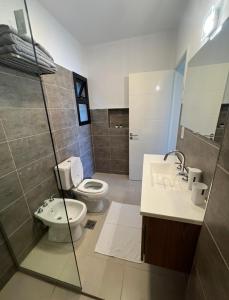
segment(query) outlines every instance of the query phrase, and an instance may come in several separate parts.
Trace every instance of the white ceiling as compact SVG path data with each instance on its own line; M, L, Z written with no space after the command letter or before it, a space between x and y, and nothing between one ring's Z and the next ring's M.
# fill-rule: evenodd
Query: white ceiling
M53 15L54 15L65 28L73 34L78 41L84 44L94 44L112 41L137 36L150 34L169 29L175 29L178 27L188 0L66 0L62 1L52 0L39 0L49 11Z

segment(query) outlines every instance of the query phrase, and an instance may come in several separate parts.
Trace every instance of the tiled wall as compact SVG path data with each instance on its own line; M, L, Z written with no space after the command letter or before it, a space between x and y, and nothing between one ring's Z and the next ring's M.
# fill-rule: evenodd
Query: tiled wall
M84 167L84 177L91 177L94 171L91 130L90 125L79 126L76 104L75 94L73 84L72 72L58 65L58 72L55 74L42 76L42 80L45 92L51 127L53 133L58 162L60 162L71 156L80 156Z
M229 150L229 123L228 123L221 150L220 150L218 162L216 166L216 171L213 182L203 226L200 235L196 251L192 272L189 279L186 297L187 300L196 300L217 299L224 300L228 299L229 291L229 207ZM205 145L200 149L200 159L204 160L204 164L208 170L212 170L215 162L215 152L209 144L209 147ZM196 143L199 143L193 135L189 143L192 143L194 149L196 149ZM207 165L211 165L210 169ZM210 180L208 176L206 180Z
M104 172L122 174L128 174L129 170L129 128L115 128L110 127L110 123L108 117L108 109L94 109L96 110L91 110L92 130L93 149L94 153L95 169L96 172ZM114 121L112 118L112 125Z
M53 194L58 192L53 169L55 165L54 155L45 111L39 78L34 76L0 66L0 198L0 220L7 235L17 258L19 262L23 259L43 233L43 226L33 218L33 213L42 202ZM90 130L90 126L79 127L77 117L71 72L58 66L58 72L54 75L44 76L45 91L47 95L47 100L58 160L63 160L72 155L80 155L82 159L86 176L91 176L93 172L93 165ZM5 264L0 266L0 274L4 274L4 270L11 266L10 260L4 260ZM0 261L6 251L5 244L0 242L1 248L5 250L0 252Z
M10 277L14 274L16 269L14 263L6 245L5 241L0 231L0 289L3 287Z
M184 139L180 138L180 129L178 133L177 145L177 149L178 149L185 153L186 161L186 166L191 167L200 168L203 172L202 181L210 187L211 182L214 175L215 168L218 157L219 151L219 146L213 143L204 137L194 133L190 130L185 128L184 135Z
M55 179L53 173L54 159L43 101L40 84L38 77L32 76L0 66L0 193L1 197L0 206L0 220L7 235L17 258L20 262L23 258L42 234L40 223L34 221L33 216L34 211L42 201L51 194L57 192Z

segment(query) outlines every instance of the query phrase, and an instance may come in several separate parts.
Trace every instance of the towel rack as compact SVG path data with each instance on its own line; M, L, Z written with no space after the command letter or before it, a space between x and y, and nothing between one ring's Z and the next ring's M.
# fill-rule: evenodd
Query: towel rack
M29 60L17 54L13 53L10 53L6 54L0 54L0 63L15 69L18 69L27 73L44 74L51 74L55 73L55 71L40 65L38 66L36 63Z

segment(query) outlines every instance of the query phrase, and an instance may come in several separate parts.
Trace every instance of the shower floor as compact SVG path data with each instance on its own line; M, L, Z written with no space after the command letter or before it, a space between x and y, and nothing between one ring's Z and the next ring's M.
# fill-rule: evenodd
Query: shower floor
M104 223L107 211L102 214L88 214L85 223L89 219L97 222L93 230L85 229L84 234L80 241L75 244L75 250L81 279L83 291L90 294L109 300L120 300L158 299L162 300L166 299L175 300L184 299L184 291L186 283L184 274L168 270L142 263L140 264L100 254L95 252L95 247ZM79 286L79 279L75 267L71 244L62 244L49 242L45 235L29 254L23 262L22 266L51 277ZM127 176L110 174L96 173L94 178L105 180L109 185L109 193L107 197L110 202L114 201L129 204L140 205L141 182L133 181L129 181Z

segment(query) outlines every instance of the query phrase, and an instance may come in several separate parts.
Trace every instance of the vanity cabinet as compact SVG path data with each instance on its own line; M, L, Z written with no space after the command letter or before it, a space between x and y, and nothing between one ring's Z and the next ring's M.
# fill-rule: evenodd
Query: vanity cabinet
M193 260L195 250L201 226L199 225L192 224L169 220L145 216L143 216L142 236L141 259L146 263L147 263L167 268L183 272L189 272L191 268Z

